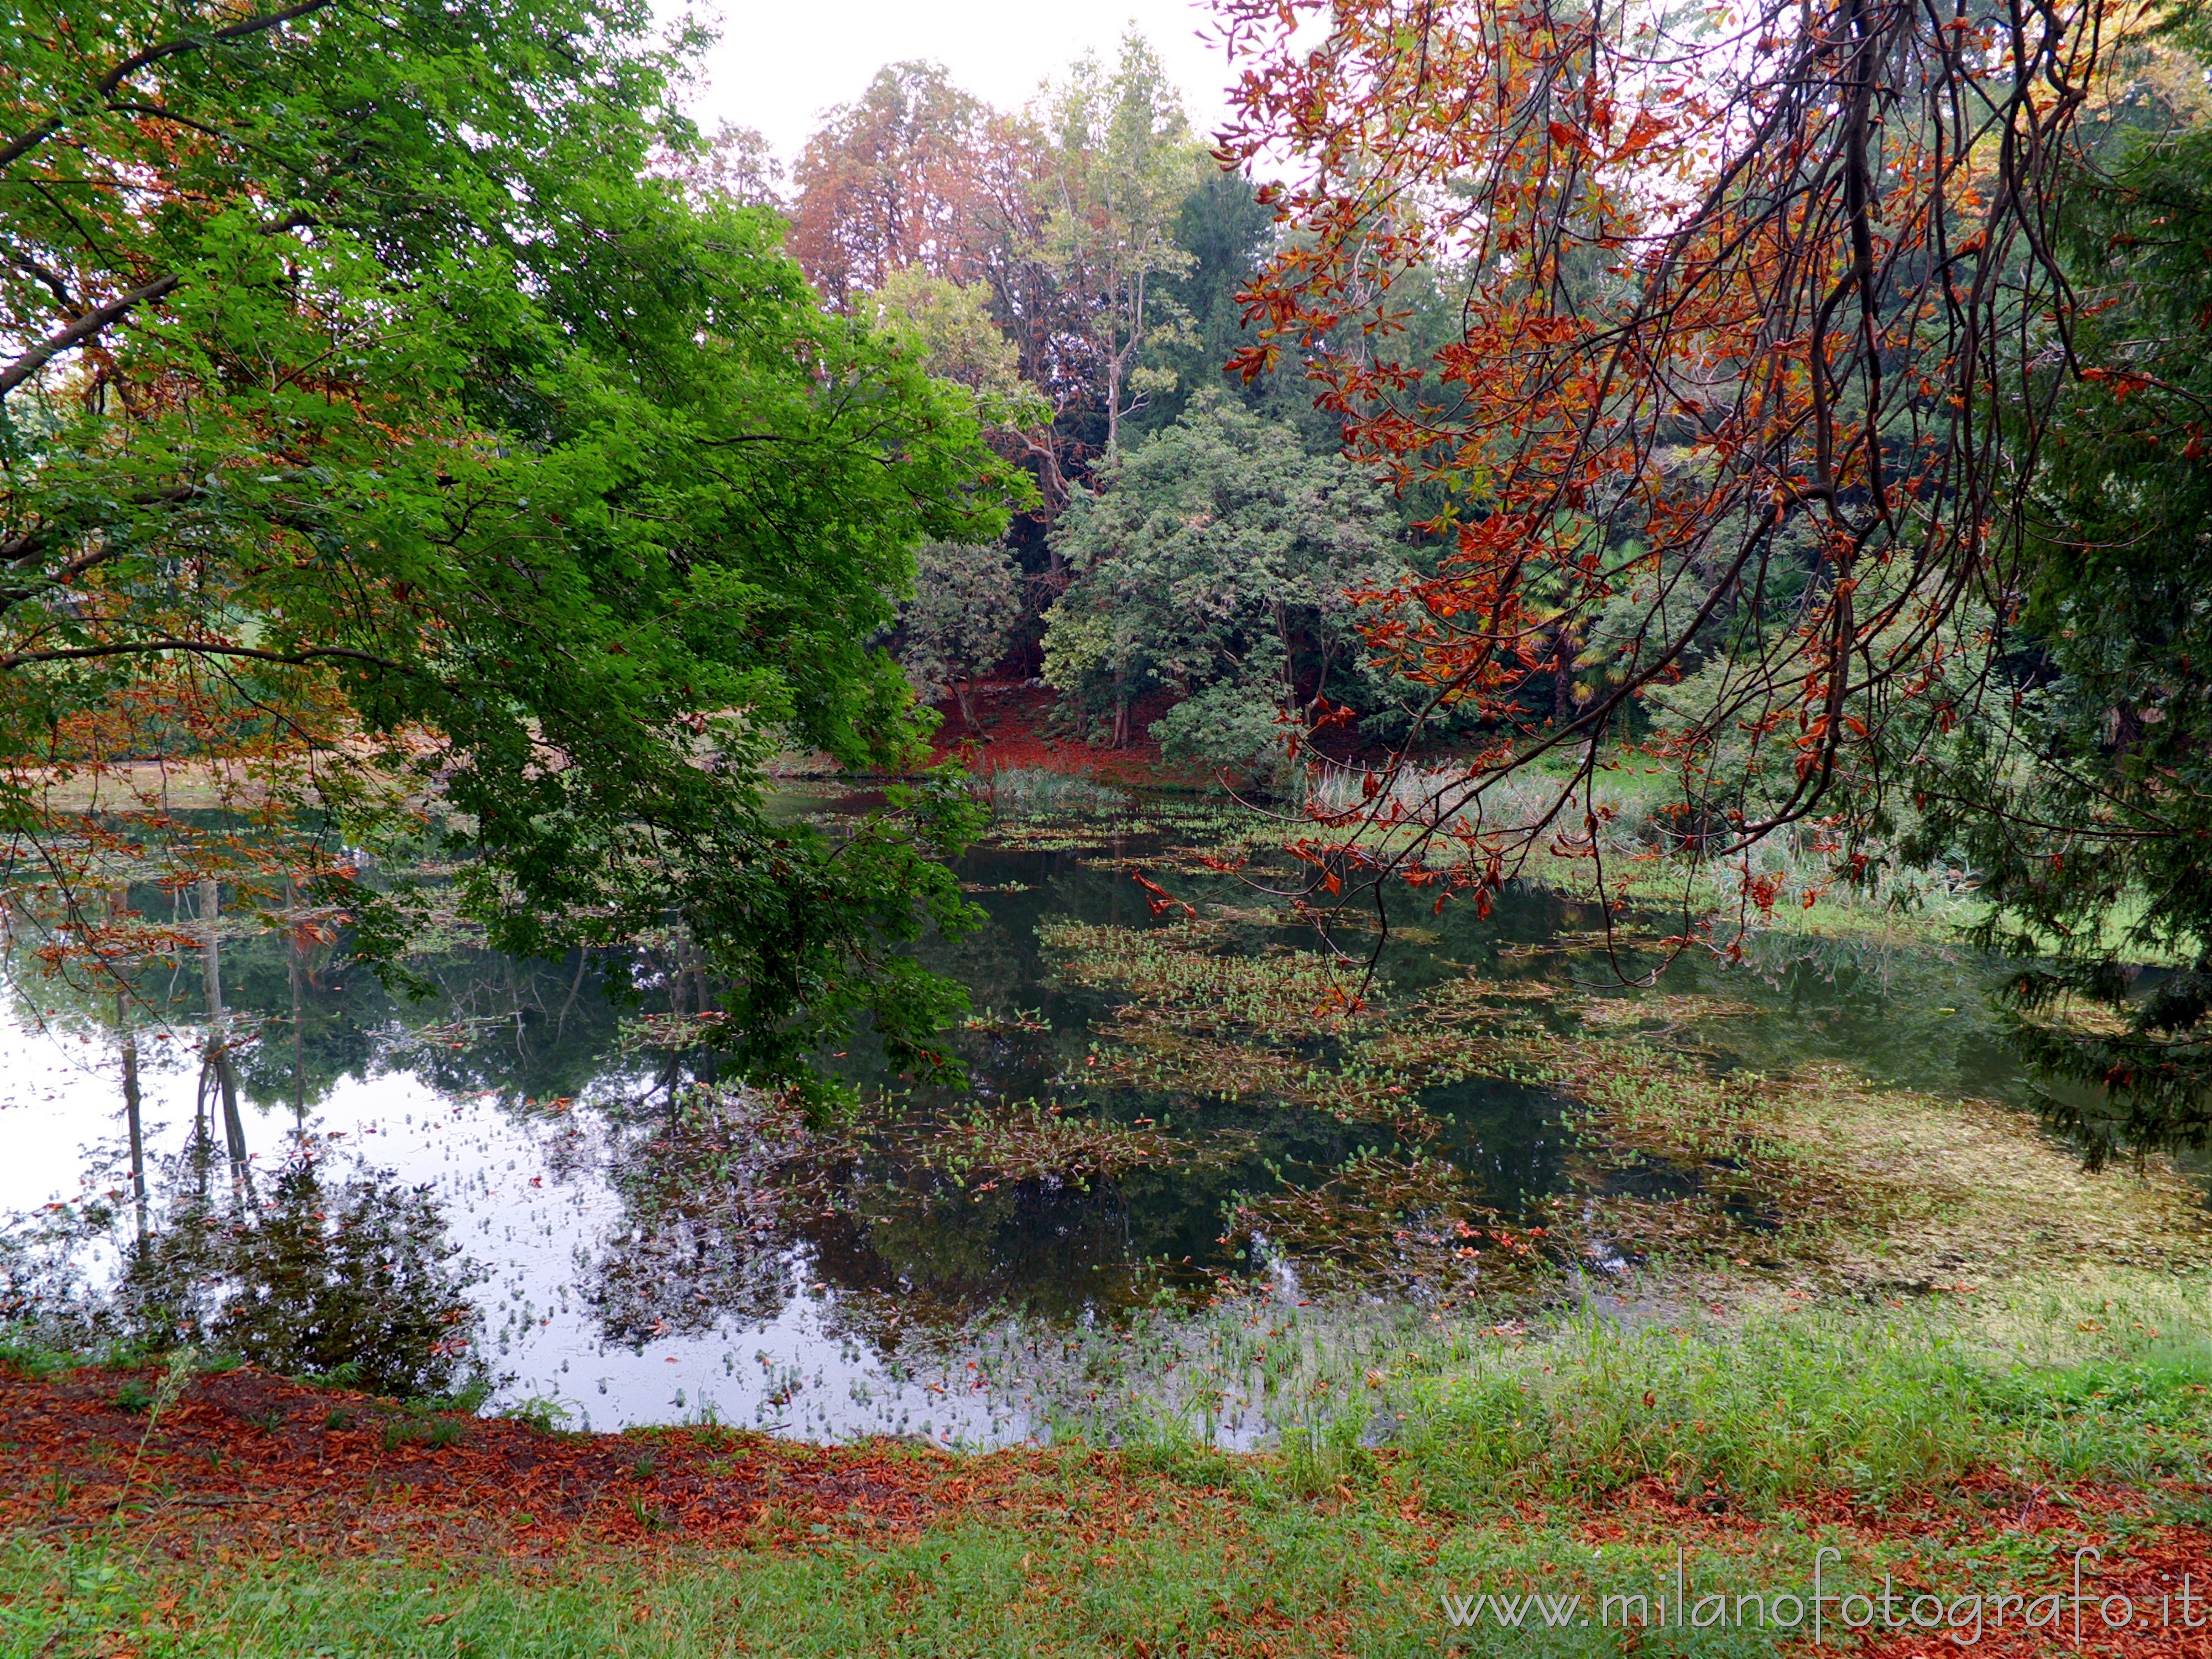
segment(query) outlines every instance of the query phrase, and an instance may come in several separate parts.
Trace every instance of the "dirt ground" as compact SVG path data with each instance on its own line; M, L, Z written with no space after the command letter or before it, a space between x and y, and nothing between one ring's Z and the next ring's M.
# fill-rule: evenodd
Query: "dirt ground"
M1058 704L1059 694L1050 688L1008 680L980 682L973 695L977 717L975 727L968 727L951 699L936 705L942 720L932 740L934 757L964 757L971 770L1033 769L1085 776L1109 784L1200 787L1212 781L1202 769L1169 766L1163 759L1159 744L1145 733L1172 705L1164 692L1141 701L1133 711L1133 741L1119 750L1046 730L1048 720Z

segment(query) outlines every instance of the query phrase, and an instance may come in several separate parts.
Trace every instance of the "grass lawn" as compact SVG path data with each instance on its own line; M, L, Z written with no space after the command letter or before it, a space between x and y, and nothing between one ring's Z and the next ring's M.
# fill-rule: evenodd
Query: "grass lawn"
M2082 1653L2212 1655L2212 1305L2201 1277L2125 1273L2024 1283L1972 1304L1822 1305L1698 1328L1573 1321L1517 1331L1438 1325L1365 1376L1367 1404L1270 1455L1231 1456L1165 1433L1109 1449L1074 1444L968 1456L896 1441L820 1449L706 1426L599 1436L440 1413L241 1370L88 1368L21 1351L0 1376L0 1650L13 1655L1234 1655L2029 1653ZM1815 1558L1825 1596L1813 1637Z

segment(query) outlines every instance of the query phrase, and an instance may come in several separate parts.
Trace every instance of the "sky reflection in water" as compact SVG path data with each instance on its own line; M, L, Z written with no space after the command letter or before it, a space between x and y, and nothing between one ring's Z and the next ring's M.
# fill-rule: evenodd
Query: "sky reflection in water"
M1121 1123L1170 1113L1182 1128L1231 1136L1243 1155L1096 1182L968 1194L895 1164L848 1169L798 1191L766 1183L772 1127L670 1115L684 1085L661 1054L621 1042L622 1021L670 1006L672 959L644 948L623 964L637 1004L617 1010L590 965L522 963L465 949L426 962L441 994L410 1005L319 950L301 958L297 1030L289 945L275 936L226 939L222 958L231 1009L260 1034L242 1060L248 1139L262 1167L280 1158L303 1081L307 1127L343 1167L358 1162L433 1192L454 1239L486 1274L473 1293L503 1399L557 1398L595 1429L698 1417L822 1439L890 1431L992 1444L1042 1431L1047 1401L1080 1383L1067 1357L1140 1300L1198 1294L1215 1273L1251 1271L1220 1232L1234 1194L1313 1180L1389 1133L1261 1098L1206 1101L1070 1087L1116 994L1072 983L1036 938L1041 921L1157 926L1125 863L1154 855L1157 840L1099 834L1097 845L973 852L961 872L990 919L983 929L925 952L969 985L975 1005L1046 1027L964 1035L980 1102L1093 1100ZM1845 1057L1918 1087L1986 1093L2009 1089L2008 1067L1976 1012L1977 969L1926 950L1887 952L1801 939L1766 944L1747 971L1686 959L1666 976L1665 991L1716 990L1761 1005L1750 1051L1717 1058L1771 1069L1811 1058ZM114 1036L62 988L20 972L0 1037L0 1115L15 1155L0 1165L0 1213L15 1218L127 1185ZM1507 1079L1480 1078L1427 1092L1423 1104L1443 1120L1431 1146L1508 1212L1570 1179L1558 1100ZM1486 921L1450 910L1392 944L1382 963L1392 993L1410 994L1466 969L1603 980L1589 960L1517 953L1590 926L1593 916L1546 893L1514 892ZM152 1008L176 1016L141 1033L149 1175L156 1196L191 1182L187 1146L198 1073L198 963L144 984ZM1311 932L1258 924L1228 934L1233 950L1312 949ZM128 1205L106 1242L78 1250L75 1265L95 1285L114 1273ZM1251 909L1254 896L1231 879L1176 880L1194 900ZM856 1082L880 1083L862 1044L839 1062ZM947 1093L916 1102L922 1114L971 1109Z

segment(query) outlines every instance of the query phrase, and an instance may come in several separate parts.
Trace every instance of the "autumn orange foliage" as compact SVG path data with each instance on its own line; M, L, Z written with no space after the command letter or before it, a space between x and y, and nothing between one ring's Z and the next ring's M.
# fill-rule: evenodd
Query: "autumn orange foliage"
M1248 375L1297 353L1356 453L1433 501L1434 572L1366 599L1371 641L1428 696L1424 721L1455 705L1494 734L1463 768L1413 802L1389 789L1327 819L1340 860L1419 872L1455 840L1451 882L1486 896L1532 848L1559 836L1603 860L1592 778L1630 733L1680 771L1683 844L1724 858L1784 826L1813 826L1844 865L1905 758L1983 696L2017 589L2011 532L2053 380L2037 366L2068 361L2071 295L2046 238L2075 122L2121 34L2144 16L2114 6L1942 8L1895 0L1750 1L1678 13L1522 0L1216 0L1226 42L1243 65L1223 161L1289 173L1271 189L1285 249L1246 296L1263 340L1243 356ZM1534 821L1484 816L1496 783L1561 753L1575 762ZM1455 301L1456 337L1425 343L1410 332L1410 289L1437 283ZM1528 692L1540 669L1560 690L1533 713ZM1698 697L1667 693L1702 669Z

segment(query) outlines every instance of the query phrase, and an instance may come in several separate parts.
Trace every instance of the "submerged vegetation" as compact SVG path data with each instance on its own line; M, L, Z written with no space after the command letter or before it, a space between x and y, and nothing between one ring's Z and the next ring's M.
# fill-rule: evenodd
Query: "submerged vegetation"
M1743 1291L1850 1291L1889 1285L1976 1287L2008 1276L2105 1262L2197 1269L2212 1261L2212 1228L2199 1187L2154 1157L2102 1175L2086 1170L2014 1109L1887 1085L1832 1060L1804 1057L1780 1074L1764 1074L1716 1045L1765 1011L1739 998L1697 994L1592 994L1555 979L1456 972L1410 995L1361 978L1354 964L1277 940L1231 951L1229 923L1175 919L1142 928L1055 926L1043 938L1075 982L1110 985L1129 998L1103 1023L1082 1076L1194 1101L1261 1098L1369 1126L1402 1154L1364 1153L1285 1192L1239 1200L1233 1219L1277 1258L1299 1268L1362 1264L1348 1279L1452 1295L1457 1265L1503 1248L1587 1271L1661 1261L1698 1277L1742 1269ZM1558 1192L1503 1193L1424 1154L1432 1146L1467 1160L1449 1109L1449 1086L1487 1075L1537 1087L1570 1146ZM1499 1231L1484 1200L1538 1231ZM1506 1282L1529 1295L1532 1275L1516 1267Z
M718 1008L680 934L641 939L626 977L651 999L630 1014L586 1013L583 969L549 971L526 1001L498 988L499 958L425 958L451 991L415 1024L317 1063L401 1068L456 1093L493 1088L555 1186L604 1180L618 1208L604 1237L581 1237L574 1288L526 1267L487 1327L433 1280L455 1212L298 1158L245 1206L212 1151L161 1165L171 1191L139 1247L122 1190L72 1212L75 1238L114 1238L134 1264L109 1292L70 1277L20 1228L12 1261L21 1310L64 1330L179 1335L295 1371L329 1371L357 1337L392 1391L439 1393L463 1358L494 1374L531 1352L552 1311L641 1358L657 1342L710 1343L817 1297L909 1388L915 1341L945 1357L1070 1320L1193 1319L1211 1298L1255 1292L1511 1323L1607 1296L1744 1314L1843 1297L1966 1295L2117 1262L2196 1273L2212 1255L2199 1187L2159 1155L2090 1172L2026 1116L1978 996L1980 965L1928 928L1835 930L1819 909L1778 912L1745 936L1737 960L1626 991L1607 976L1607 952L1645 951L1632 912L1608 930L1579 898L1525 885L1491 917L1331 910L1270 896L1266 818L1194 799L1140 799L1124 814L1006 815L960 872L983 925L925 946L927 965L966 986L979 1009L945 1036L975 1090L905 1088L866 1050L841 1059L855 1106L827 1121L799 1096L713 1075ZM262 963L247 933L228 948L239 1029L262 1033L242 1079L248 1109L295 1104L283 998L301 988L300 1034L337 1030L327 993ZM1008 1350L989 1362L993 1423L1028 1425L1064 1393L1054 1368ZM365 1335L383 1319L376 1272L407 1286L395 1340L441 1373L410 1381ZM263 1242L321 1238L331 1261L261 1262ZM301 1230L285 1217L349 1205L377 1224ZM769 1364L755 1390L763 1413L802 1396ZM1231 1437L1279 1437L1278 1400ZM527 1389L559 1388L537 1359Z

